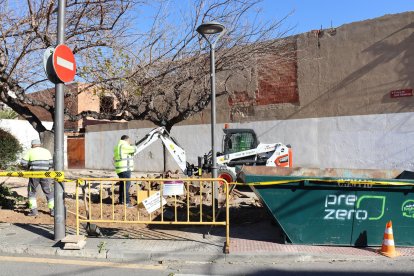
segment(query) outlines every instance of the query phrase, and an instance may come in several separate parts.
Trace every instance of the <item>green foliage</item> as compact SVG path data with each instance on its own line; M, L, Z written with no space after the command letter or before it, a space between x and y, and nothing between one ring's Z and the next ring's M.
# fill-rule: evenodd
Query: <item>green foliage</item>
M13 135L6 131L2 129L0 129L0 169L3 170L9 169L12 164L16 162L19 155L22 151L22 147L20 143Z
M105 251L106 243L107 245L106 241L103 241L99 243L97 247L98 247L98 253L101 253L104 249Z
M18 117L18 115L15 111L11 110L0 110L0 119L14 119Z
M2 208L9 209L14 209L15 207L18 202L22 202L26 199L25 198L19 195L14 191L11 191L9 187L6 186L4 182L3 182L1 183L0 184L0 205Z
M134 59L127 53L121 50L113 51L97 48L95 50L95 54L93 62L93 66L90 66L88 62L83 66L78 68L78 75L86 80L86 82L99 84L99 89L93 93L99 96L106 96L110 93L122 93L127 90L131 95L138 97L142 95L142 88L138 86L135 82L130 79L130 77L134 72Z

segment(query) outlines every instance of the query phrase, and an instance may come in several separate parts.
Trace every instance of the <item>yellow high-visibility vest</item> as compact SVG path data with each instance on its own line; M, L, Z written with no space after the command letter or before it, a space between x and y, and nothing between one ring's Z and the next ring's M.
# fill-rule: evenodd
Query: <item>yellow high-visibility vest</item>
M21 161L21 165L28 168L29 170L36 171L48 171L53 165L53 159L50 152L46 149L41 147L36 147L28 150L24 156Z
M133 171L134 167L134 162L133 157L136 152L137 148L135 146L129 145L126 141L122 140L120 140L118 144L115 146L114 151L114 158L115 170L117 174L126 171Z

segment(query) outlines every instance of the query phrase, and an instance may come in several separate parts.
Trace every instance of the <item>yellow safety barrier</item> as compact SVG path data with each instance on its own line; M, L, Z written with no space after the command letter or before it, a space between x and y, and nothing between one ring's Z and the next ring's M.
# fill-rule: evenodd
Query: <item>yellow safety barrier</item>
M80 223L120 223L124 224L193 225L225 226L226 237L224 252L229 253L230 244L229 231L229 185L225 180L209 178L198 179L194 178L176 179L133 178L129 179L109 178L84 178L77 180L76 193L76 232L79 236ZM118 182L126 180L131 181L131 188L135 183L136 191L131 198L137 205L128 209L125 203L121 206L116 206L115 189ZM182 194L167 195L166 185L170 185L172 181L176 184L183 184ZM165 220L164 210L174 210L174 215ZM225 219L218 220L218 215L224 206L225 210ZM81 208L79 200L81 190L83 195L84 209ZM221 183L218 190L214 188L214 183ZM224 201L219 209L220 202L224 196ZM124 188L124 200L126 193ZM95 193L91 193L94 188Z
M60 182L64 181L64 172L62 171L16 171L10 172L4 171L6 172L0 172L0 177L13 177L34 178L52 178Z

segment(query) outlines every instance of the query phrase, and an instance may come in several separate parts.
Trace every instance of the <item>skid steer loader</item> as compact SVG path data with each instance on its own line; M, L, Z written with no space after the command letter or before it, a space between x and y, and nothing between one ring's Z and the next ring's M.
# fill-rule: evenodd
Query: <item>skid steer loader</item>
M285 145L281 143L266 144L260 143L254 130L250 129L234 129L224 128L223 130L224 134L222 142L222 152L217 153L217 157L218 177L223 179L230 183L236 181L236 166L248 165L253 166L291 167L292 167L292 150L290 145ZM198 158L198 167L205 171L211 172L212 163L211 152L201 157Z
M224 133L222 145L222 151L217 154L218 177L223 179L230 183L236 181L236 166L247 165L267 166L288 167L292 167L292 151L289 145L285 145L281 143L267 144L259 143L256 133L251 129L233 129L223 128ZM212 164L211 152L198 158L198 165L196 166L187 162L185 151L164 127L159 127L152 130L143 138L136 143L138 153L142 151L157 140L160 139L174 159L184 174L188 176L195 175L201 176L203 172L211 172Z

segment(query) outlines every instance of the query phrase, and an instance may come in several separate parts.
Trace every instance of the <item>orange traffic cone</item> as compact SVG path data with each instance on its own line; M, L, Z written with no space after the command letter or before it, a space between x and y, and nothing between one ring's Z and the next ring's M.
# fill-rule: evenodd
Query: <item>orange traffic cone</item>
M394 240L393 236L392 223L390 220L386 225L384 236L382 244L382 247L380 251L380 254L391 258L396 257L400 255L400 253L396 251L395 246Z

